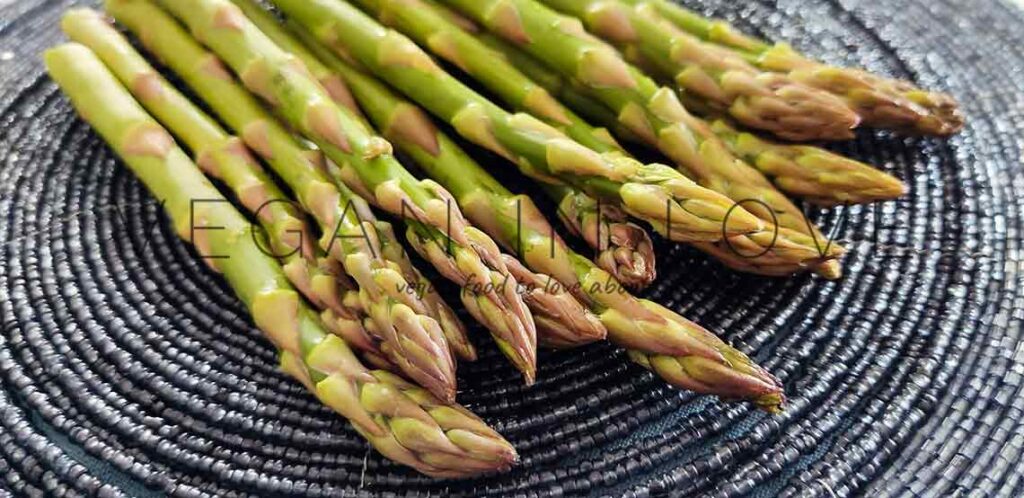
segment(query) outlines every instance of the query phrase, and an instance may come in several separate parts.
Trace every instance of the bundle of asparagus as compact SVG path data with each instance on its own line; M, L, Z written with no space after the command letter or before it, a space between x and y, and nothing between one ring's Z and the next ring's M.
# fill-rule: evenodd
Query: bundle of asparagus
M435 4L418 0L358 0L361 4L383 21L407 33L438 56L461 68L511 105L530 112L530 96L551 94L539 91L536 86L561 87L561 77L539 67L525 68L508 60L466 31L467 21L455 22L452 13ZM766 143L746 133L742 142L731 140L732 148L748 154L753 148L761 170L775 173L776 183L810 194L821 191L836 192L844 199L868 197L872 192L902 192L902 184L894 179L878 189L876 177L891 178L873 169L826 152L801 151L796 157L812 164L826 164L836 175L813 173L793 158L793 151L779 152L785 146ZM823 243L824 237L801 217L782 217L782 228L749 237L734 237L724 244L699 244L701 248L717 257L733 268L765 274L782 275L803 270L817 258L826 259L841 252L839 245ZM718 189L746 207L751 207L767 221L778 223L781 213L799 213L798 209L760 180L757 172L743 170L744 164L733 164L735 172L716 175L713 171L710 180ZM603 136L604 130L594 128L563 107L545 106L543 111L532 111L550 124L561 129L595 151L606 153L619 150L615 142L594 138ZM859 196L844 194L841 188L819 188L819 183L839 179L832 182L844 185L857 182ZM823 275L838 278L840 271L834 262L829 261L817 268ZM753 189L740 188L743 184L754 185ZM547 103L551 98L532 99ZM525 57L508 56L523 62ZM755 208L773 208L772 212ZM812 181L799 181L811 176ZM708 147L724 145L711 143ZM727 167L730 161L721 161Z
M151 191L166 202L166 210L180 235L188 241L192 232L203 234L190 240L203 254L227 254L231 257L205 260L221 274L250 311L256 324L281 351L282 364L327 405L349 420L357 431L386 456L422 472L439 477L461 477L508 468L518 458L512 446L464 408L444 402L386 372L366 369L353 355L345 341L324 331L316 315L288 282L279 263L260 249L252 240L249 223L204 176L161 126L153 121L95 55L82 45L66 44L46 53L46 67L80 112L106 140ZM190 216L192 200L198 198L223 200L195 207L194 216ZM189 229L193 223L214 229L197 232Z
M619 154L602 154L584 146L528 114L507 112L447 73L405 36L382 27L353 6L336 0L288 1L272 2L341 56L353 58L455 128L465 138L515 163L525 173L546 182L569 184L594 196L622 206L627 213L647 221L668 238L680 241L718 241L724 237L761 232L764 224L744 209L734 209L734 204L726 197L701 187L669 167L657 164L644 164Z
M383 84L336 57L322 51L320 56L345 79L362 108L385 137L414 159L421 168L450 191L473 220L503 245L519 254L525 265L538 272L554 276L562 286L574 293L600 320L612 341L629 349L632 357L673 384L696 391L730 398L749 399L768 411L778 410L784 399L780 385L775 378L755 365L744 355L699 326L650 301L635 298L616 280L585 258L571 251L556 234L528 197L514 195L489 174L450 138L438 129L419 107L402 99ZM553 346L567 346L563 334L544 336ZM277 32L278 37L288 37L278 26L261 25L266 33ZM250 0L233 0L245 4Z
M281 352L281 366L344 417L384 455L434 477L462 477L507 469L517 457L510 444L455 402L455 359L476 359L466 328L410 260L390 224L375 218L371 205L405 221L408 243L445 277L462 286L461 300L530 383L536 373L536 345L567 349L607 338L671 385L727 399L744 399L772 413L783 408L783 384L743 354L695 323L626 290L650 285L656 274L653 241L632 218L647 222L669 240L693 244L735 270L781 276L809 270L838 279L842 250L809 222L783 192L822 206L891 200L906 191L901 181L862 163L811 145L775 142L744 126L798 140L846 138L858 123L929 134L951 134L963 124L952 98L855 70L824 66L783 45L771 46L663 0L349 0L271 0L288 19L284 20L252 0L132 0L106 0L106 10L201 98L231 133L165 80L98 12L72 9L62 26L73 42L47 53L47 68L78 109L155 194L168 200L167 212L184 238L189 222L221 229L197 231L193 243L201 254L230 253L227 259L208 259L248 307L256 324ZM528 196L514 194L438 127L428 113L448 124L464 139L496 154L542 185L567 230L596 251L593 261L571 250ZM652 146L679 167L638 161L623 144ZM473 79L502 102L499 106L443 69L426 51ZM420 181L392 155L392 144L429 178ZM223 200L202 207L188 220L191 198ZM246 210L259 225L251 228L232 202ZM265 163L288 188L281 189L259 161ZM170 133L194 154L192 163ZM366 369L350 348L378 369ZM227 188L229 201L210 180Z

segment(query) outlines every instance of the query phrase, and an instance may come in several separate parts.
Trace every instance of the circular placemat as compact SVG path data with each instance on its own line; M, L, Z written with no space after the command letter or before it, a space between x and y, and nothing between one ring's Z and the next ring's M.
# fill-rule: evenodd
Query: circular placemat
M670 389L608 345L542 355L538 384L529 390L484 339L482 360L460 367L460 400L494 425L519 449L523 462L508 474L467 481L433 481L380 458L346 424L276 370L274 354L224 285L173 234L157 204L74 112L42 71L39 52L59 40L58 19L71 0L17 0L0 11L0 494L71 496L572 496L657 496L689 494L715 496L927 496L967 493L1022 496L1024 321L1022 262L1024 102L1024 12L995 0L783 0L687 2L769 37L788 40L833 62L861 65L956 94L970 119L966 131L950 140L908 139L867 132L839 149L905 178L911 194L896 202L813 213L850 248L846 278L833 284L809 277L781 280L736 275L685 247L659 243L660 277L648 296L717 331L783 379L792 402L778 417Z

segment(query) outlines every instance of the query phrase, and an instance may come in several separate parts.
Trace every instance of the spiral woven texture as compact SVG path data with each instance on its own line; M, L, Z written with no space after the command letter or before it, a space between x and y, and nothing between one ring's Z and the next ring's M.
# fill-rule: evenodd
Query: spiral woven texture
M689 5L729 19L751 32L786 41L832 62L860 65L956 94L970 119L966 131L950 140L900 138L869 132L838 148L904 178L912 191L898 202L812 213L850 247L846 278L833 284L812 278L764 279L733 274L688 248L658 242L662 276L647 295L718 332L780 377L790 396L789 409L778 417L670 389L609 345L541 355L538 384L528 389L479 332L482 359L460 367L460 400L494 425L519 449L523 462L509 474L462 482L434 481L380 458L340 419L276 369L275 355L225 285L176 238L158 204L72 109L43 71L39 52L61 39L57 21L71 0L18 0L0 10L0 495L57 496L642 496L933 496L978 491L981 495L1024 496L1024 444L1024 268L1022 263L1024 104L1024 10L995 0L689 0Z

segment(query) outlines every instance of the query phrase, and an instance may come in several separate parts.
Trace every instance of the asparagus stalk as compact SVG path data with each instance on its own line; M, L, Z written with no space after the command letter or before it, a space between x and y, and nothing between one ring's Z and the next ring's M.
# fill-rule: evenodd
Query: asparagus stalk
M386 222L376 221L375 226L383 257L387 260L393 262L408 282L416 284L416 293L431 312L431 316L437 319L445 337L454 354L459 358L468 361L476 361L478 352L470 341L466 327L456 313L447 303L432 284L415 266L409 257L407 250L402 245L391 224Z
M600 320L597 324L616 343L636 351L632 356L676 386L733 399L747 399L770 411L779 410L783 400L782 390L777 380L706 330L651 302L635 298L620 283L589 260L571 251L557 235L528 197L511 193L433 124L423 110L398 96L380 82L335 59L330 65L342 74L366 114L398 148L413 158L425 172L448 188L477 224L508 248L520 254L522 261L534 271L555 276L558 284L576 294Z
M346 302L342 294L357 293L344 275L331 267L321 251L311 243L314 239L299 210L267 175L238 138L228 135L219 124L198 108L160 75L107 21L102 15L91 9L81 8L68 11L62 18L62 28L71 40L83 44L97 56L144 107L163 123L195 154L197 164L207 176L224 182L239 201L262 225L271 243L270 255L283 255L284 270L290 281L313 304L323 311L321 315L329 329L345 338L347 342L375 356L383 356L377 340L371 338L363 324L363 310L357 310L359 300Z
M476 352L468 337L466 329L453 310L447 305L433 285L414 267L405 250L398 241L390 224L382 223L378 228L378 234L387 259L397 263L408 281L417 284L417 290L425 304L439 322L446 338L453 351L459 358L471 361L476 360ZM309 53L305 46L288 37L273 40L282 49L298 57L338 104L343 106L362 119L365 119L342 78L319 61ZM274 25L274 21L268 18L269 14L253 2L239 0L234 3L262 29L261 23ZM334 97L341 94L343 98Z
M384 85L333 55L307 38L306 43L317 52L317 56L358 90L356 98L371 120L387 139L396 145L429 173L433 160L450 160L449 151L455 148L456 159L468 160L451 140L434 128L430 118L412 104L403 101ZM602 340L606 337L607 331L597 317L551 276L532 272L517 259L505 255L506 264L523 287L525 298L538 324L540 341L546 346L557 348L574 347ZM502 237L518 230L516 213L523 200L517 198L495 199L491 210L483 210L482 206L465 204L458 199L459 205L465 209L474 224L481 227L510 251L523 254L523 245L531 242L520 240L514 245L507 244L508 238ZM467 168L463 174L475 177L477 172ZM502 209L502 217L497 219L493 209ZM420 148L419 144L430 144L428 149ZM495 231L495 226L500 226L503 230Z
M317 221L324 235L320 242L322 249L343 265L344 269L358 284L363 307L376 324L377 340L390 361L400 367L402 371L443 400L453 400L455 395L455 367L451 352L437 321L429 315L429 310L417 296L405 290L414 286L404 276L401 263L386 259L382 251L377 222L363 201L346 188L334 186L325 173L322 157L310 154L243 89L236 84L217 58L206 52L193 41L173 19L147 0L107 0L106 9L120 22L134 32L151 51L163 60L193 88L249 146L268 162L295 194L300 203Z
M558 203L558 216L568 229L598 251L595 262L598 266L612 274L617 280L634 289L644 289L656 278L655 259L653 243L645 230L630 221L626 213L614 205L609 206L577 190L561 185L546 184L542 186Z
M46 68L84 118L101 134L156 197L166 200L166 210L180 236L193 243L201 254L228 256L205 261L222 274L249 311L256 324L282 352L282 364L302 381L322 402L349 420L355 429L383 455L426 474L441 477L465 477L509 468L517 458L514 448L478 418L458 405L448 404L386 372L367 370L356 358L343 340L324 331L314 313L292 288L277 261L266 254L250 240L251 227L177 146L167 132L148 116L90 50L79 44L66 44L45 53ZM192 199L219 199L224 202L194 205Z
M790 140L845 140L853 137L852 129L859 124L860 118L843 100L825 91L796 82L781 74L761 71L730 51L702 41L684 32L670 28L644 15L642 11L617 0L542 0L550 7L581 19L591 32L621 48L631 47L668 74L683 92L706 101L719 111L727 113L744 125L773 133Z
M964 124L964 117L955 99L948 94L924 90L907 81L885 78L863 70L828 65L801 54L785 43L771 44L743 34L725 22L707 19L669 0L624 0L630 3L652 11L692 35L735 51L762 70L787 74L790 78L827 91L841 97L860 114L866 125L918 134L948 136L959 132Z
M610 110L586 94L579 84L573 83L505 40L488 33L474 33L475 38L490 47L532 80L538 82L556 96L592 121L614 129L616 135L636 143L644 141L623 125ZM740 271L771 276L784 276L808 270L806 265L772 258L763 247L749 237L730 237L728 241L713 243L696 243L698 247L713 256L729 267ZM815 267L817 272L829 279L839 279L843 273L840 265L834 261L827 261ZM777 237L762 235L771 248L778 244ZM818 157L831 157L828 152L821 149L813 149ZM849 161L836 155L842 161ZM442 9L447 12L443 6L436 6ZM781 143L772 146L782 147Z
M706 123L693 116L682 106L673 90L659 86L636 68L628 65L614 49L587 34L577 19L561 15L533 0L443 0L546 63L552 69L584 86L590 95L618 114L619 121L648 144L657 148L682 167L703 186L730 197L733 201L770 224L767 230L747 235L727 234L727 238L744 238L742 246L757 245L759 250L733 254L739 258L750 259L760 266L784 263L789 266L815 269L825 276L834 277L837 272L836 263L831 262L844 252L839 244L828 244L818 229L810 224L802 212L754 168L733 156ZM697 245L703 247L718 242L722 250L732 250L736 245L709 240Z
M241 78L244 84L276 109L297 130L315 143L336 164L356 173L360 192L391 213L405 218L409 227L409 238L414 247L446 277L463 287L462 298L470 312L490 329L499 347L523 374L528 384L533 382L536 370L536 334L534 322L522 298L516 291L516 281L507 268L495 243L485 234L469 225L447 192L434 182L418 181L393 158L389 142L372 134L356 115L332 102L323 87L312 78L303 64L271 41L229 0L163 1L164 7L190 27L193 33L224 60Z
M895 177L863 163L816 146L780 143L761 138L755 134L739 130L729 119L718 118L712 121L710 125L715 134L722 139L732 153L751 164L772 180L773 184L781 190L820 206L830 206L868 203L895 199L907 193L905 184Z
M541 342L550 346L565 347L584 344L605 338L605 330L572 295L557 286L550 285L551 277L532 273L510 256L503 255L503 260L519 284L527 290L522 294L539 329ZM309 67L326 67L321 60L331 63L332 69L326 69L333 74L344 75L344 79L352 79L353 75L360 76L354 69L342 62L318 45L310 44L308 48L299 41L268 12L251 0L233 0L259 29L281 47L294 47L293 53ZM316 49L317 55L312 54L309 49ZM353 177L354 173L343 176Z
M585 94L585 90L535 58L504 39L489 32L480 32L472 31L474 38L485 44L529 78L540 84L558 99L589 122L599 124L612 132L614 136L635 144L645 144L644 139L635 134L620 121L613 112L597 100ZM431 5L449 11L446 7L432 3Z
M764 224L741 208L726 216L733 204L728 198L703 188L667 166L643 164L620 154L600 154L568 138L562 133L525 113L509 114L444 71L410 40L397 32L384 28L351 5L332 0L275 0L275 4L339 55L351 57L453 126L463 137L500 155L519 166L523 172L549 183L567 183L594 196L620 205L630 214L653 224L657 230L674 240L720 240L722 236L749 233L761 229Z

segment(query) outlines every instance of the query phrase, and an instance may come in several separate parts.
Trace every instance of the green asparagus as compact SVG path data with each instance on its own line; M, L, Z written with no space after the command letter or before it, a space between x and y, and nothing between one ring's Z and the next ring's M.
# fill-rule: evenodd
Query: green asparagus
M437 12L433 6L422 0L353 0L352 2L376 16L380 22L401 32L438 57L447 61L467 73L504 101L509 108L528 113L559 130L577 142L600 153L622 151L620 147L606 130L591 126L549 94L547 90L520 73L514 66L496 60L494 51L474 38L461 27Z
M616 112L620 122L647 143L659 149L705 187L730 197L737 206L741 206L770 224L767 230L746 235L727 234L729 238L746 237L743 245L758 244L759 250L735 254L742 259L757 259L758 265L777 264L769 260L782 261L791 266L813 269L826 276L834 276L836 263L831 262L844 252L839 244L828 244L820 231L808 222L801 210L783 195L757 170L733 156L706 123L693 116L682 106L673 90L659 86L636 68L628 65L614 49L587 34L577 19L561 15L532 0L443 0L549 65L554 70L586 87L588 94ZM703 246L722 241L710 240L698 245ZM723 250L737 246L725 244Z
M416 158L422 168L452 191L466 211L475 215L477 223L509 248L518 247L524 260L533 270L557 276L559 283L579 294L608 330L609 337L618 344L637 351L640 356L652 356L664 361L674 361L679 366L673 371L659 371L670 383L687 388L701 387L700 392L750 399L766 409L776 410L782 402L781 390L776 381L695 323L672 319L672 313L650 302L634 298L610 275L602 271L591 262L568 249L528 198L511 194L450 140L431 126L427 120L409 118L421 112L407 103L379 102L370 105L361 85L349 79L357 98L382 129L407 129L410 123L421 123L425 128L415 133L404 133L393 139L399 148ZM732 360L726 383L704 368L690 368L706 360L713 366L728 354ZM432 134L435 140L416 141ZM734 378L744 378L740 384L733 384Z
M447 278L462 286L462 298L470 312L490 329L499 347L522 373L528 384L533 382L536 370L536 334L534 322L494 242L485 234L469 225L447 192L434 182L418 181L394 159L388 142L370 132L359 118L346 108L338 106L296 57L282 50L268 38L230 0L164 0L161 4L189 27L195 36L214 51L239 75L246 86L272 106L297 130L315 143L334 163L358 174L358 178L349 180L362 186L357 191L372 198L375 204L407 220L410 241L420 254L429 261Z
M653 243L646 230L631 222L625 212L615 205L607 205L577 190L561 185L546 184L542 186L558 203L558 215L564 226L598 251L595 262L598 266L612 274L617 280L634 289L643 289L652 283L656 277L655 258Z
M624 0L641 8L648 9L685 31L705 40L733 50L761 69L786 74L793 79L830 92L845 99L850 106L857 110L866 125L926 135L949 136L961 130L964 124L964 117L955 99L948 94L924 90L907 81L885 78L863 70L828 65L801 54L785 43L771 44L745 35L725 22L707 19L669 0Z
M448 404L386 372L368 370L358 361L342 339L324 332L315 314L289 284L278 262L252 243L250 224L220 193L176 145L170 135L145 113L95 55L82 45L68 43L45 53L47 70L83 116L115 150L156 197L166 200L165 207L178 233L195 245L200 254L229 256L205 261L221 273L249 311L256 324L281 351L282 365L301 380L325 404L349 420L355 429L385 456L429 475L441 477L466 477L509 468L518 459L513 447L479 419L458 405ZM193 205L193 199L220 199L225 202ZM210 228L192 231L193 226Z
M633 356L675 385L725 397L749 399L769 411L778 410L783 401L782 389L775 379L706 330L651 302L635 298L614 278L583 257L571 251L557 235L528 197L512 194L446 135L437 129L422 109L396 95L387 86L336 58L330 58L329 66L342 75L364 111L389 140L414 159L425 172L449 189L474 222L511 251L515 251L531 270L555 277L557 285L576 295L600 320L597 324L615 343L637 351ZM574 345L578 342L563 343L566 334L548 334L549 344L560 346ZM551 286L552 282L535 282L537 286ZM518 270L518 260L508 265Z
M357 4L376 16L382 22L408 35L435 55L455 65L479 81L512 108L529 113L561 131L581 144L600 153L625 152L605 129L593 127L551 96L544 87L523 74L513 65L502 60L501 55L465 31L472 28L472 23L427 0L355 0ZM575 208L600 206L601 202L570 186L546 184L552 188L548 193L562 206L571 210L561 213L566 226L598 251L596 262L619 279L636 288L646 287L655 278L655 261L648 234L640 227L620 219L610 220L596 215L595 210ZM606 207L609 215L622 212L617 206Z
M860 118L843 100L829 93L792 80L781 74L761 71L729 51L702 41L684 32L670 28L644 15L642 11L618 0L541 0L548 6L581 19L591 32L621 48L633 48L662 70L671 75L673 81L683 92L711 103L718 111L725 112L746 126L767 131L790 140L840 140L853 138L852 129L859 124Z
M704 189L668 166L643 164L620 154L600 154L568 138L564 134L526 113L510 114L477 93L444 71L408 38L392 30L385 29L356 8L336 0L274 0L275 4L339 55L356 60L450 124L465 138L498 154L519 166L525 173L550 183L568 183L594 196L620 205L630 214L653 224L657 230L674 240L719 240L724 236L757 232L764 224L744 209L735 209L727 216L734 203L724 196Z
M430 311L416 295L405 290L414 286L405 277L401 265L384 257L373 216L364 202L347 189L335 186L325 173L322 157L310 154L245 91L236 84L217 58L202 49L166 14L147 0L107 0L106 8L120 23L136 34L146 47L171 67L240 135L250 148L266 160L295 194L299 202L317 221L324 235L320 242L321 247L342 265L358 284L364 308L377 325L378 339L389 360L399 366L401 370L443 400L454 400L456 387L454 359L437 321L428 315Z
M585 94L585 90L580 89L580 85L572 82L540 61L504 39L488 32L469 31L475 38L492 49L526 76L542 86L558 99L589 122L599 124L612 132L614 136L635 144L645 144L644 140L635 134L616 118L615 113L593 98ZM446 13L448 9L441 5L431 4L444 9Z
M858 204L895 199L905 194L907 189L904 183L895 177L870 166L819 147L772 142L752 133L741 131L727 119L716 119L711 122L711 128L736 156L747 161L768 177L781 190L820 206L832 206L848 204Z
M591 120L605 125L614 130L616 135L636 143L644 143L637 137L618 120L614 114L600 103L585 94L586 90L543 65L538 60L502 39L486 33L479 33L476 37L502 54L505 58L533 79L540 82L554 94ZM696 243L695 245L731 268L745 272L773 276L784 276L809 270L808 265L779 258L767 251L765 247L776 247L787 244L785 240L772 234L760 234L762 245L751 237L737 236L715 243ZM838 262L831 260L817 265L812 268L827 279L839 279L843 272ZM815 243L823 247L829 243L823 240Z

